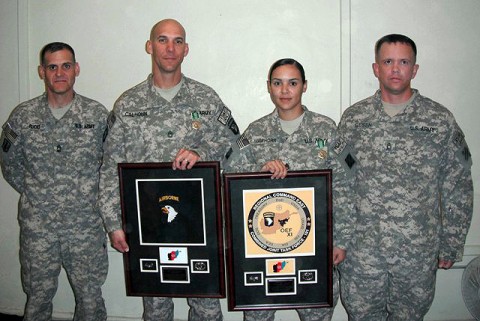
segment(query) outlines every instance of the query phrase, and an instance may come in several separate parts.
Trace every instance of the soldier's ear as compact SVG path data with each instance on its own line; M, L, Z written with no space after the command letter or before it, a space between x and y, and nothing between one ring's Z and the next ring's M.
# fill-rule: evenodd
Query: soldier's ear
M41 65L39 65L38 68L38 73L41 80L44 80L45 76L45 70L43 66Z
M148 54L152 54L152 45L150 40L147 40L146 44L145 45L145 49Z

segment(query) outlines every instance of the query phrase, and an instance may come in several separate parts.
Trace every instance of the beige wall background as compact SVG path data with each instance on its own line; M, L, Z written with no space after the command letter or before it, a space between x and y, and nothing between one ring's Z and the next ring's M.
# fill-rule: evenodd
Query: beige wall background
M123 91L144 80L150 71L150 59L143 48L152 25L163 18L172 17L182 22L186 29L190 52L184 63L183 72L188 76L212 86L232 110L241 129L273 109L266 88L267 71L270 65L279 58L292 57L304 64L309 85L303 101L310 109L327 115L338 122L343 111L354 102L371 95L379 85L372 72L373 46L376 40L387 33L404 33L417 42L419 71L412 85L423 94L447 106L453 113L466 135L474 162L473 173L476 194L474 218L467 242L465 261L456 264L454 269L438 273L436 298L426 320L467 320L471 318L461 299L460 282L464 266L480 252L479 176L480 146L480 132L478 107L480 78L480 38L476 35L480 29L480 2L476 0L305 0L295 3L283 0L239 0L234 2L218 0L195 1L131 0L41 0L0 0L0 123L4 123L11 111L20 102L43 93L43 84L37 76L38 54L43 45L52 41L65 41L75 48L81 71L75 87L78 92L102 102L109 109ZM21 314L25 300L20 281L18 226L16 219L18 195L1 177L0 185L0 311ZM104 290L110 320L140 320L142 311L141 298L125 296L122 256L111 249L109 275ZM55 317L69 318L73 313L74 299L63 271L53 309ZM177 320L187 320L187 307L185 299L175 299ZM228 312L226 299L221 301L226 320L242 320L242 312ZM278 311L276 320L298 320L297 314L292 311ZM335 311L334 320L347 320L345 312L340 303Z

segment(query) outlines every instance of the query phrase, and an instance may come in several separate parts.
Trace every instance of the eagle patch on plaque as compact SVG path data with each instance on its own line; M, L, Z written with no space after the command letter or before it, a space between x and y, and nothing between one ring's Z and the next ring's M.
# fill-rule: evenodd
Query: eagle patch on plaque
M203 180L195 178L187 178L183 179L136 179L137 212L139 225L139 240L141 245L161 246L166 244L173 245L181 245L202 246L206 245L205 210L203 198L198 196L203 194Z
M315 255L314 236L315 225L314 218L314 188L294 188L278 190L243 190L245 226L245 251L246 257L272 257L298 255Z

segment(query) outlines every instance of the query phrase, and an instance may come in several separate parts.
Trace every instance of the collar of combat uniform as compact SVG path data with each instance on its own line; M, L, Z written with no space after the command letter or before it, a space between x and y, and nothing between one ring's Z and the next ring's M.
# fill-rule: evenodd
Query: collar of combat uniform
M46 117L50 117L53 119L55 118L50 110L47 94L45 91L42 95L42 100L41 107L42 105L41 113ZM80 96L75 92L74 91L74 96L72 100L70 110L75 111L75 109L77 109L82 105L78 103L79 99Z
M383 109L383 106L381 98L381 89L377 90L373 97L373 104L375 112L381 119L385 119L390 120L393 119L385 113ZM418 107L417 100L418 102L418 97L420 96L419 91L416 89L412 88L412 95L414 95L415 96L413 100L405 107L404 111L396 116L398 120L398 116L411 114L413 112L415 112Z
M271 112L273 113L271 113L274 118L278 120L279 119L279 115L277 110L276 108ZM302 105L302 107L304 111L305 115L308 111L308 108L304 105Z
M162 97L161 96L156 90L153 83L153 75L152 73L147 76L148 92L147 99L148 99L147 103L149 107L157 106L161 106L165 104L171 104L169 103L175 104L175 101L179 98L183 96L183 92L187 89L188 78L186 77L182 74L182 78L183 82L182 85L177 94L172 100L173 101L169 102Z
M280 121L280 117L279 117L277 109L275 107L275 110L271 113L272 117L271 122L272 120L272 127L276 128L278 133L281 133L280 137L284 137L291 136L284 132L283 131ZM302 105L304 112L303 118L297 130L293 133L290 135L293 135L304 127L306 123L310 120L310 113L308 109L305 105Z

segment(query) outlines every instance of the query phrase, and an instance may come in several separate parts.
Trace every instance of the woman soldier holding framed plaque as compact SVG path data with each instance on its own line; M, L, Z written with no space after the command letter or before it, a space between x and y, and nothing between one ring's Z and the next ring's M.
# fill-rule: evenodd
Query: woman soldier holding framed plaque
M271 113L251 123L237 141L225 169L226 172L268 172L272 173L271 179L282 179L286 177L289 170L304 170L329 169L335 166L335 160L329 156L329 143L332 139L336 128L335 121L325 116L311 111L302 105L302 95L307 91L307 82L302 64L293 59L287 58L276 61L270 68L267 83L267 88L275 108ZM338 278L335 270L334 275L334 302L332 308L318 308L296 309L302 321L322 321L331 319L334 308L338 300ZM250 310L244 312L245 321L263 320L274 321L275 310ZM333 261L336 266L345 259L345 251L334 247L333 254Z

